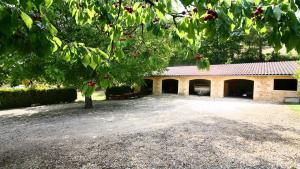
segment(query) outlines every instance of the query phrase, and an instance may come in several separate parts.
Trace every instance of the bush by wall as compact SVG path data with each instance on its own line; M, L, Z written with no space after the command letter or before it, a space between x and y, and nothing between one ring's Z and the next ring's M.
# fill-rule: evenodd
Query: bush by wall
M132 93L133 91L133 89L129 86L118 86L120 87L115 87L107 88L106 90L106 94L111 95L121 94L128 93Z
M113 87L106 89L105 95L106 93L106 99L108 100L112 100L129 99L133 99L138 98L140 97L140 93L137 92L136 94L134 91L135 90L128 86L121 86L119 87Z
M77 98L77 94L76 89L45 89L41 90L33 89L10 89L8 90L0 90L0 109L14 108L23 107L28 107L34 104L46 105L48 104L67 103L74 102Z

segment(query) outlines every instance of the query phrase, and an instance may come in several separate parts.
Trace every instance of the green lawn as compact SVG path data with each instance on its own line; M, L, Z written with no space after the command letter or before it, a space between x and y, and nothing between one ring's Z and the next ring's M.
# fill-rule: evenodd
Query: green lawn
M299 114L300 116L300 105L288 105L288 106L290 109L291 110Z
M101 100L99 101L104 100L106 99L104 91L97 91L93 93L92 98L94 100L99 100L97 101ZM77 92L77 98L76 102L80 102L84 101L84 96L82 96L81 92Z

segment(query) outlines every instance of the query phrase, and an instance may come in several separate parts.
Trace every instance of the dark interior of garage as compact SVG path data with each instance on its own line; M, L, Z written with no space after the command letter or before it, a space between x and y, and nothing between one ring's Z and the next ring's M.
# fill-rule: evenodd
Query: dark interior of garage
M282 90L293 91L297 91L297 87L298 83L297 85L298 81L295 79L274 79L274 90Z
M167 80L163 80L162 83L162 93L166 93L177 94L178 92L178 80L170 79L165 79Z
M235 80L229 80L225 81L224 86L224 96L227 97L234 97L249 98L253 99L254 81L248 80L237 79Z
M153 80L149 79L145 79L144 82L144 83L141 88L141 91L143 95L151 95L153 91Z
M206 96L210 96L210 89L211 84L210 80L196 79L194 80L190 80L189 83L189 94L191 95Z

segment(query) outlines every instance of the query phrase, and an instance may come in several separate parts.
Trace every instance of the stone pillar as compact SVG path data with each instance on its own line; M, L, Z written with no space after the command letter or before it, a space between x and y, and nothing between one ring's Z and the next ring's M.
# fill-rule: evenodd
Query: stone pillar
M183 96L189 95L189 81L185 78L179 78L178 81L179 79L178 94L181 95L185 95Z
M273 85L274 79L270 77L256 77L252 79L254 80L254 82L253 99L254 100L272 100L274 98L273 93L273 89L274 83Z
M300 80L298 80L297 85L297 93L299 96L300 92Z
M214 98L220 98L224 97L224 80L219 77L215 77L217 78L212 78L211 81L211 97Z
M153 78L153 95L156 95L157 96L162 94L162 79L157 77L158 78Z

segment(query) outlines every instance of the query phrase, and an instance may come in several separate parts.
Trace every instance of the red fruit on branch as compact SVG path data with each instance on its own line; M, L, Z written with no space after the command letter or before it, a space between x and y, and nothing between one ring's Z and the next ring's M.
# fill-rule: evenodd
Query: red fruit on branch
M131 7L125 6L124 8L127 12L131 14L132 12L133 14L133 8Z
M263 7L257 7L257 8L254 13L255 15L256 16L257 16L263 13L265 11L261 8Z
M207 9L207 14L204 18L205 21L209 21L214 20L217 18L218 18L218 16L217 12L216 12L213 10L209 9L208 11Z
M217 12L211 9L209 9L208 11L207 9L207 14L210 15L211 15L215 18L218 18L218 16Z
M196 54L195 59L197 61L199 61L204 57L200 54Z
M91 81L90 80L87 84L89 87L93 87L97 84L95 82Z
M206 15L204 18L204 21L209 21L215 19L214 16L210 15Z

